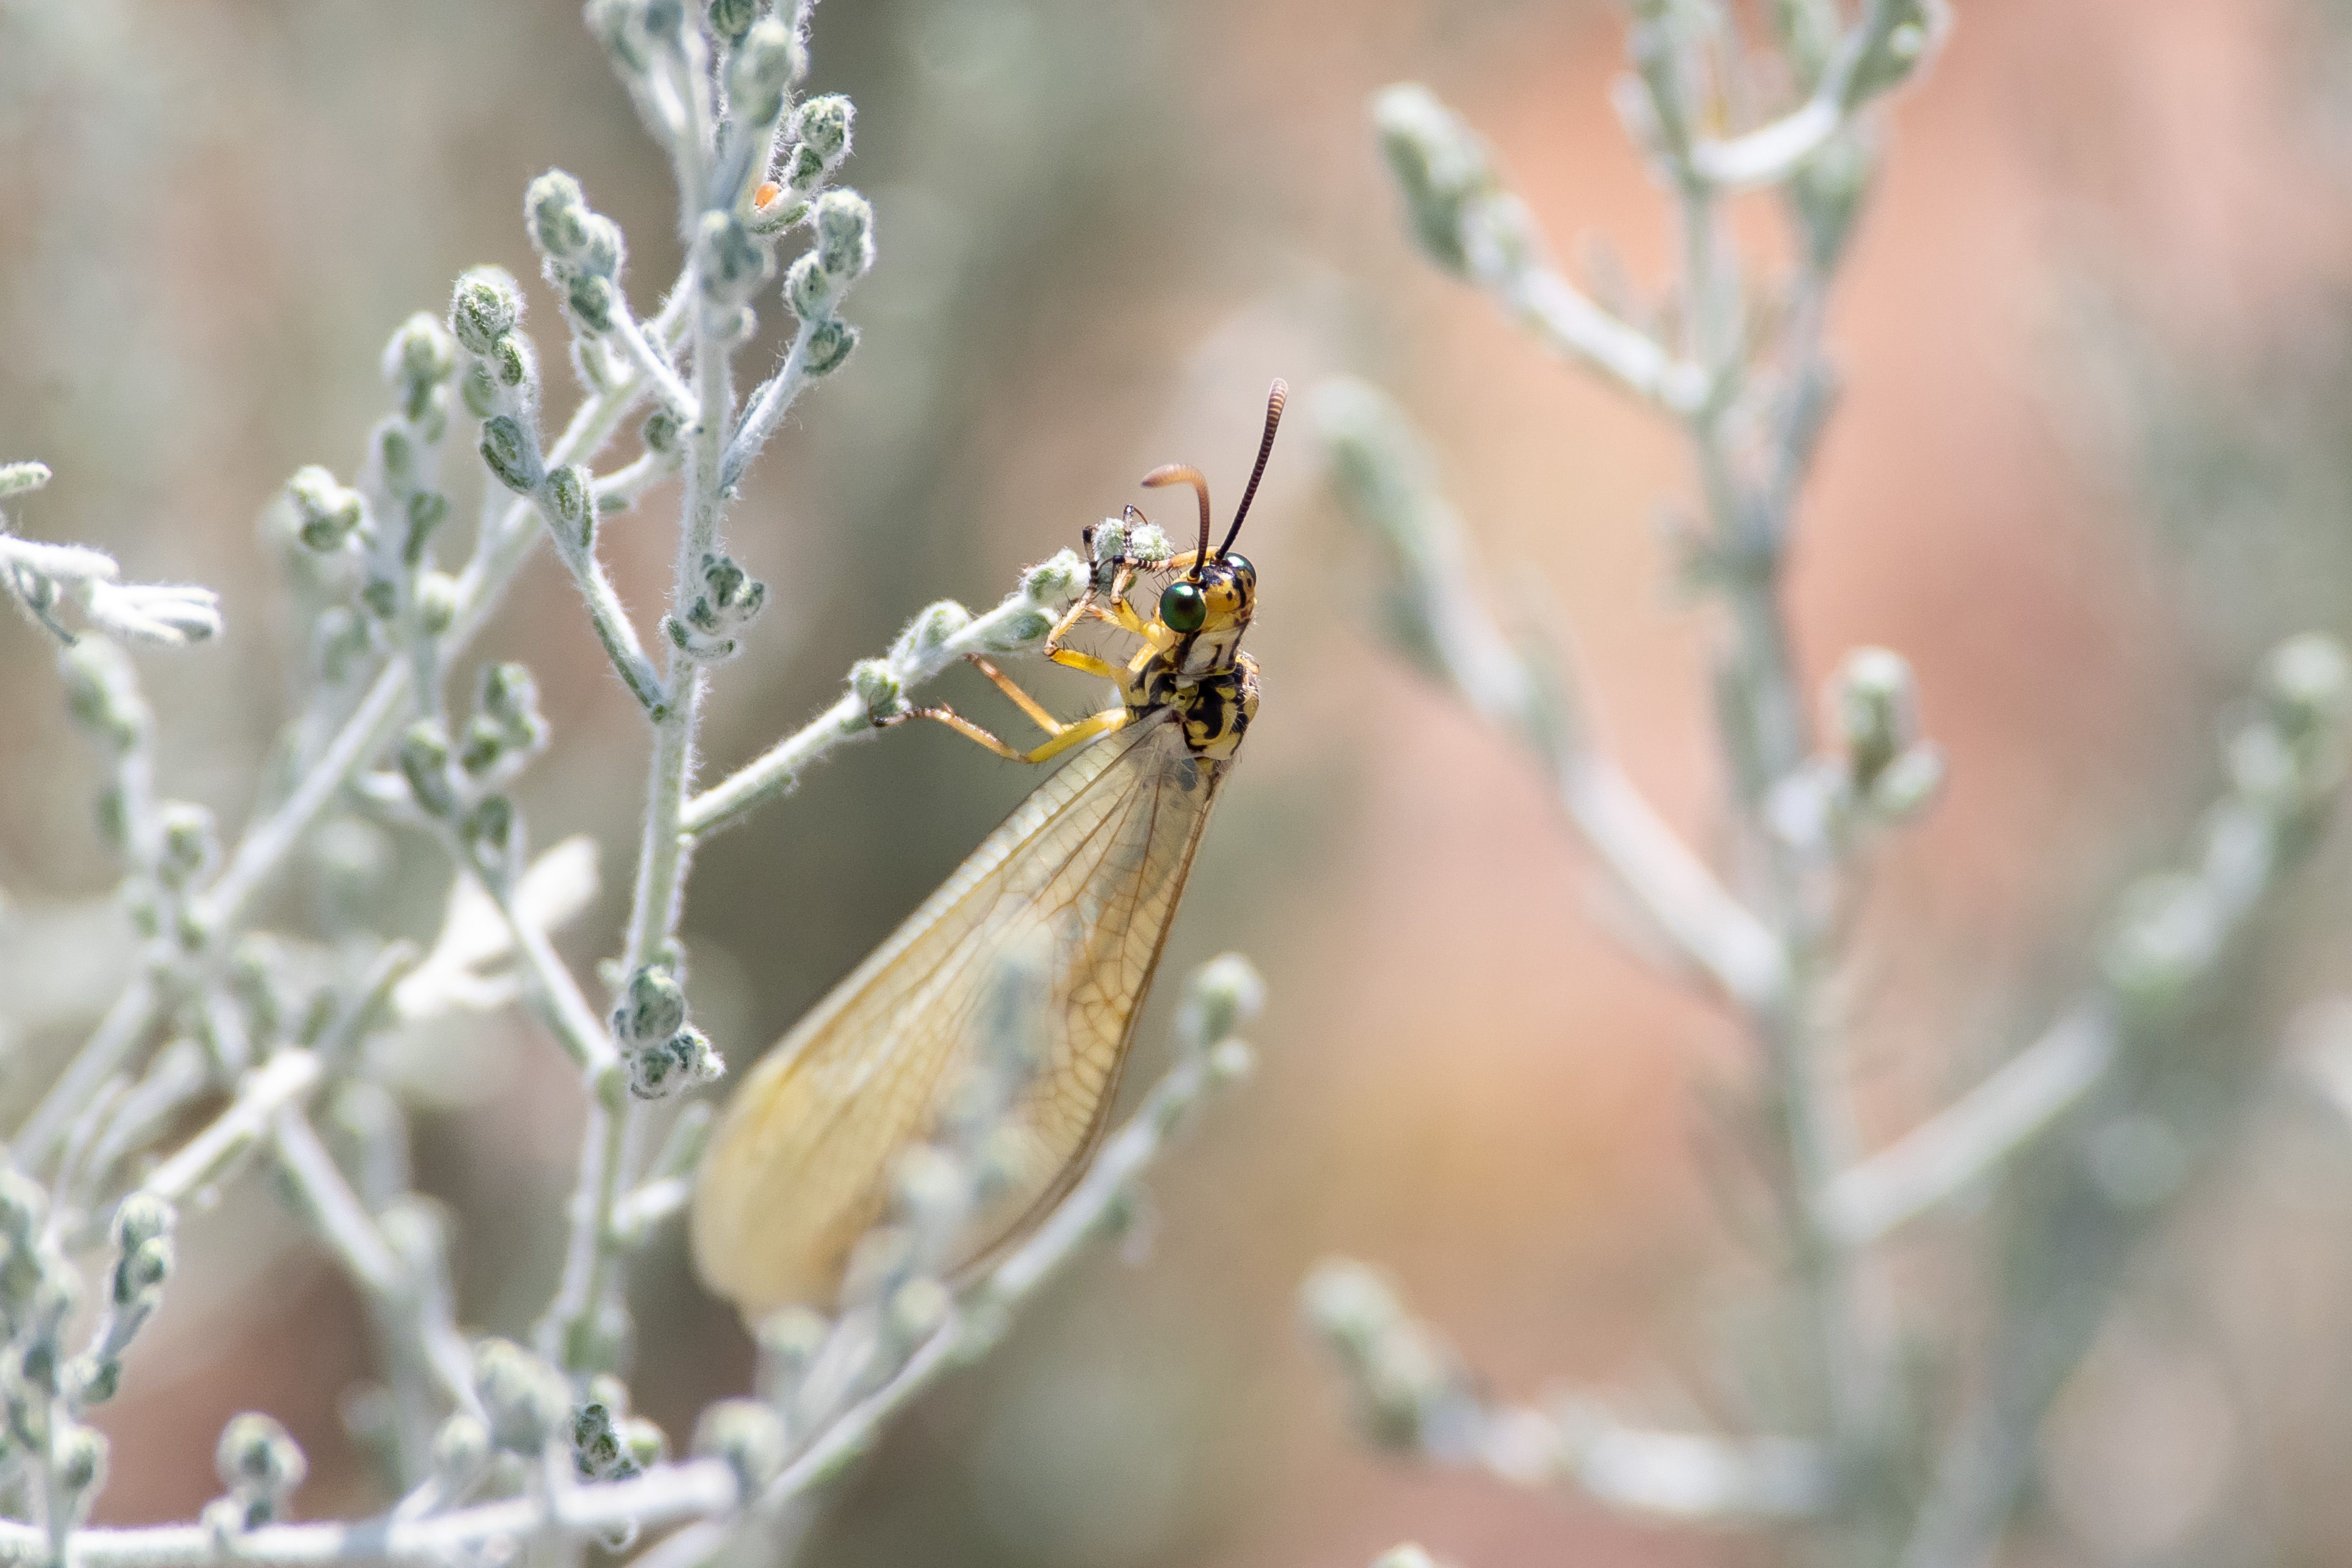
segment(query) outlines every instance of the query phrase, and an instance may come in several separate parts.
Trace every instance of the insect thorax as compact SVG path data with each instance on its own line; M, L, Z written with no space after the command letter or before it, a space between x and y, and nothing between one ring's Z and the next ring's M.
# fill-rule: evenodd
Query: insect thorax
M1171 660L1155 660L1144 669L1127 695L1131 718L1139 720L1162 708L1176 710L1189 748L1198 755L1222 761L1233 757L1258 707L1258 669L1253 658L1242 653L1231 664L1194 677L1186 675Z

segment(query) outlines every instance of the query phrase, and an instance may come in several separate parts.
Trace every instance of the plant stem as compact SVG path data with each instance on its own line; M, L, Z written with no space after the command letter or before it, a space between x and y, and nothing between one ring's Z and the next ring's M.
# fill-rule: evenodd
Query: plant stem
M616 1070L600 1074L593 1085L563 1278L541 1327L541 1350L575 1375L588 1372L596 1325L615 1286L620 1239L616 1215L643 1138L646 1106L626 1094ZM693 841L680 826L692 774L705 680L701 668L674 646L664 679L668 703L648 713L654 733L637 871L620 984L648 964L676 962L674 941ZM688 431L686 481L669 613L683 617L698 589L706 558L715 552L726 494L720 477L733 402L726 323L714 307L703 305L693 310L695 394L699 414Z

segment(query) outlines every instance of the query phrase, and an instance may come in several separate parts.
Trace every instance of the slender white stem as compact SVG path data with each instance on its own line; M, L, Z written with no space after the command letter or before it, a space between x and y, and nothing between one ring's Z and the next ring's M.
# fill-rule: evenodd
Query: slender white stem
M2083 1098L2115 1061L2121 1040L2114 1017L2105 1007L2088 1003L2078 1005L1971 1091L1879 1152L1837 1175L1822 1195L1824 1224L1849 1247L1873 1243L1977 1185Z
M750 398L737 430L726 448L719 471L721 486L730 489L779 428L785 415L812 379L805 372L806 352L815 323L803 322L780 369Z
M278 1112L302 1103L322 1080L321 1062L317 1053L289 1047L247 1075L231 1106L147 1177L142 1189L177 1205L215 1180L235 1161L268 1134Z
M318 1233L328 1242L355 1282L371 1296L388 1302L403 1292L404 1269L310 1122L299 1110L285 1109L277 1114L272 1130L278 1163L316 1217Z
M615 308L609 337L618 342L627 361L634 365L660 401L683 423L690 423L696 416L697 405L694 395L663 353L655 347L637 321L622 303Z

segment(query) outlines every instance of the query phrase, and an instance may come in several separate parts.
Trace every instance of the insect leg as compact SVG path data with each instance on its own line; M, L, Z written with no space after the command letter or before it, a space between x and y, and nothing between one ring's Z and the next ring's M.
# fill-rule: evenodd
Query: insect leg
M1051 739L1021 757L1024 762L1040 763L1096 737L1123 728L1130 720L1129 710L1124 705L1097 712L1064 728Z
M979 655L971 655L967 658L975 667L1020 707L1049 737L1059 733L1063 727L1045 708L986 658Z
M877 728L889 728L912 718L929 719L943 724L1003 758L1029 763L1042 763L1098 735L1122 728L1129 718L1124 706L1104 710L1076 722L1060 727L1050 739L1028 752L1020 751L944 705L911 707L877 721Z
M1097 657L1073 649L1057 648L1046 655L1053 662L1106 679L1119 681L1122 678L1118 668Z

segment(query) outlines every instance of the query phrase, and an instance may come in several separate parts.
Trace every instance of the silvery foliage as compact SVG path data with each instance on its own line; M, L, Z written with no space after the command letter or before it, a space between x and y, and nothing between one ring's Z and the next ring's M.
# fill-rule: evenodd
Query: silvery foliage
M52 635L73 720L106 763L100 815L141 946L116 1000L10 1139L1 1173L0 1556L48 1563L574 1561L586 1544L623 1552L660 1529L652 1560L698 1563L741 1542L772 1558L795 1535L809 1496L866 1449L877 1428L941 1373L985 1351L1039 1283L1078 1247L1126 1223L1138 1179L1204 1093L1245 1073L1259 983L1240 958L1215 960L1189 982L1172 1068L1034 1235L971 1279L938 1277L983 1174L993 1120L969 1115L914 1152L835 1316L796 1310L761 1325L758 1386L706 1410L681 1455L631 1400L632 1323L623 1287L639 1248L686 1205L709 1109L688 1094L724 1074L726 1047L698 1025L680 918L694 847L840 746L882 733L914 690L967 655L1029 655L1087 584L1085 562L1065 550L980 614L946 600L920 611L884 655L857 662L835 703L732 777L697 788L698 727L715 678L757 631L772 595L725 529L738 482L802 395L850 363L859 331L844 313L876 258L872 207L835 179L854 149L851 101L806 92L811 1L590 0L585 19L675 175L685 265L648 315L630 297L626 237L561 169L530 182L520 214L562 326L572 406L560 422L521 282L489 266L459 276L446 311L415 313L392 334L381 363L389 402L348 477L314 464L294 473L269 514L301 624L304 661L255 815L232 837L205 809L165 795L132 647L186 649L223 629L216 598L204 588L132 584L99 551L26 539L0 520L0 586ZM342 1268L369 1309L376 1380L346 1398L353 1434L379 1466L392 1506L360 1520L289 1522L306 1458L266 1413L238 1415L218 1440L219 1498L185 1526L89 1529L109 1449L87 1414L122 1385L125 1352L170 1289L182 1210L260 1172ZM520 1006L575 1069L586 1121L560 1282L527 1342L472 1337L459 1322L447 1267L455 1216L409 1187L407 1114L482 1070L446 1047L454 1016ZM550 942L595 902L596 854L578 837L537 850L512 788L549 738L530 665L475 658L471 646L541 548L575 584L609 668L645 715L648 781L629 918L596 1004ZM681 498L673 582L648 638L621 604L598 552L601 522L670 483ZM384 931L380 870L394 833L437 846L454 877L438 931L420 943ZM1034 978L1008 972L967 1106L1013 1105L1038 1026ZM735 378L759 310L783 307L790 344L746 393ZM263 929L264 894L310 878L320 923ZM476 460L488 500L470 527L455 514L448 478ZM0 466L0 498L16 507L51 476L32 462Z

